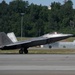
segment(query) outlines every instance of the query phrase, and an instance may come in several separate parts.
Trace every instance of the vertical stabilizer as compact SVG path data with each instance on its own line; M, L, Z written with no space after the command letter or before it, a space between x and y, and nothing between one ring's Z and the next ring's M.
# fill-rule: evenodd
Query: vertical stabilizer
M12 44L13 43L9 38L4 32L0 32L0 46L9 45L7 44Z
M15 43L16 42L18 41L14 33L12 32L10 33L7 34L7 35L11 40L11 41Z

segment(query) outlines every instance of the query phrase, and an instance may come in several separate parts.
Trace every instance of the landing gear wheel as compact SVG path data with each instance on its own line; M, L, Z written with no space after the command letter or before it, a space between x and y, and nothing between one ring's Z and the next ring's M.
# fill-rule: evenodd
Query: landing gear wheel
M19 50L19 54L23 54L23 50Z
M27 49L29 48L24 48L24 53L27 54L28 54L28 50Z
M24 53L27 54L28 54L28 50L24 50Z
M49 46L50 50L52 47L53 46Z
M22 48L19 50L19 54L24 54L22 53L28 54L28 52L27 48Z

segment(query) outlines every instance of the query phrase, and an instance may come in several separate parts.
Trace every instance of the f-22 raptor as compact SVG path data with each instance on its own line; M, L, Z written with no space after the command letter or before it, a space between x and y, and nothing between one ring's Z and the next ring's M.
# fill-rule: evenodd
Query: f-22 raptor
M10 36L12 35L6 36L8 35L3 32L1 32L0 35L0 49L3 50L17 49L21 49L19 50L19 54L24 54L22 53L28 54L28 48L31 47L41 45L53 43L67 38L75 36L72 34L68 34L56 33L58 32L46 34L42 36L38 37L28 40L20 41L15 41L17 42L12 41L13 38L10 39Z

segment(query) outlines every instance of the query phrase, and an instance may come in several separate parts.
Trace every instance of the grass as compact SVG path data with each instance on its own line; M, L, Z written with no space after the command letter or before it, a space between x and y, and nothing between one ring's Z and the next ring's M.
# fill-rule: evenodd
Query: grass
M27 37L22 37L22 40L29 40L33 38ZM16 40L21 41L21 38L19 37L16 38L18 39Z
M66 41L71 42L73 42L75 39L75 37L71 37L71 38L66 39Z
M29 49L29 54L75 54L75 49ZM2 53L7 54L18 54L19 52L19 50L2 50L4 51L0 50L0 55L1 53L4 54Z
M69 53L75 54L75 49L46 49L42 50L29 50L30 55L31 53L34 54L71 54Z

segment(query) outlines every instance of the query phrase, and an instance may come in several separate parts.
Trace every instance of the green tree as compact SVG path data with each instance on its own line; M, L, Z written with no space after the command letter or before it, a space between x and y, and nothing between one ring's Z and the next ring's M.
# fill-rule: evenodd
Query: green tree
M29 2L28 1L20 0L15 0L11 1L8 5L5 1L6 0L3 0L0 4L0 31L3 31L7 33L10 32L14 31L13 32L18 36L22 35L21 34L21 13L24 13L23 26L23 36L35 36L44 35L42 34L47 33L55 31L67 33L75 33L75 9L73 9L73 4L71 0L69 0L62 5L60 4L62 3L56 2L51 3L51 10L49 10L47 6L38 5L31 3L33 4L29 4Z
M55 2L51 4L51 10L49 12L48 22L49 20L48 24L48 28L50 29L47 29L51 32L52 31L58 31L60 29L59 24L60 20L59 16L61 5L62 4L58 3Z
M8 22L8 16L7 18L8 12L8 4L3 0L1 4L0 2L0 31L5 31L6 33L8 29L6 28L9 27Z
M70 29L70 20L73 20L73 4L71 0L68 0L65 4L61 6L61 11L64 11L62 12L61 13L61 19L62 17L61 21L60 25L62 26L60 26L62 30L62 28L65 29L66 27L68 32Z

